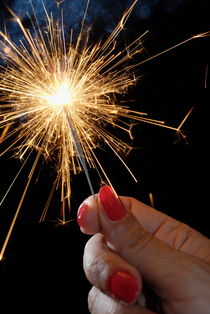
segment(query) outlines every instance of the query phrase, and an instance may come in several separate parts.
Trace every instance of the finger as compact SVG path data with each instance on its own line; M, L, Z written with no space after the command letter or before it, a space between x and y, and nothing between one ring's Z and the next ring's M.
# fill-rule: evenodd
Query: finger
M101 227L110 248L119 254L124 259L138 270L149 284L153 287L156 293L162 298L168 296L168 287L178 280L183 280L182 276L187 276L191 271L196 273L197 265L204 277L207 271L202 269L203 265L202 261L191 256L173 249L155 237L144 229L139 223L132 213L125 208L113 190L109 186L105 186L100 189L99 194L98 210ZM185 294L184 287L180 287L177 295L181 297Z
M148 310L136 305L129 306L129 307L118 302L117 302L108 296L103 293L95 287L93 287L89 293L88 299L89 309L91 314L121 314L155 314L155 313L149 310Z
M95 196L91 196L84 201L80 206L78 210L77 217L77 221L79 225L82 232L88 234L95 234L99 232L100 230L99 220L97 206L98 208L98 203L97 199L98 197L97 195Z
M169 216L158 211L153 208L142 203L135 199L126 197L120 197L121 202L128 211L131 211L136 218L140 223L145 230L152 234L157 238L174 248L198 257L206 261L210 261L209 251L210 249L210 240L203 235L187 225L170 217Z
M87 243L85 248L84 257L84 269L87 277L90 282L104 293L122 302L130 304L136 302L136 301L141 290L142 283L138 271L134 267L130 265L120 257L110 250L107 245L103 235L99 234L95 234Z

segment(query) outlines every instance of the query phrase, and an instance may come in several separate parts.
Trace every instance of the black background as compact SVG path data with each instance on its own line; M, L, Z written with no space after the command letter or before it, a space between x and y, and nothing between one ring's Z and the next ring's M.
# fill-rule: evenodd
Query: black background
M174 131L149 125L140 124L133 129L135 137L132 145L136 148L126 157L126 162L138 179L138 184L134 183L118 160L109 152L102 150L98 153L113 184L119 194L133 196L149 204L149 193L153 193L156 208L188 224L209 237L208 213L209 209L209 122L208 107L209 77L207 69L209 62L209 37L194 40L142 66L137 70L144 75L126 97L135 100L135 109L149 113L149 117L167 121L167 125L177 127L189 110L194 106L193 110L183 127L187 139L179 138ZM72 178L72 222L65 226L57 226L52 220L57 217L60 205L57 196L54 197L50 217L44 223L38 224L38 220L51 184L51 166L45 165L38 183L31 186L5 254L5 258L0 265L1 286L1 298L7 307L13 306L24 311L30 312L37 307L39 311L57 309L61 312L66 311L70 313L87 313L87 294L90 287L83 274L82 263L83 250L88 237L81 234L75 219L78 206L90 193L83 173ZM139 20L134 13L127 26L129 37L135 37L147 29L151 30L144 44L146 49L152 55L201 32L210 31L208 0L204 1L189 1L170 14L163 11L160 3L151 17L146 20ZM27 166L16 186L15 185L4 205L0 209L0 237L4 238L18 201L26 181ZM1 157L0 166L0 191L2 196L20 165L18 160ZM99 189L100 181L91 170L95 188Z

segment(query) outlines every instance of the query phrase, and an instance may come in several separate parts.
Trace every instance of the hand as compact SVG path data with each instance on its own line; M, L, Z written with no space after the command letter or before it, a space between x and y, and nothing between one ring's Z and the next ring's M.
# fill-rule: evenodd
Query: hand
M96 197L91 196L81 205L78 214L78 222L83 233L95 234L87 243L84 255L84 268L87 278L94 285L89 294L89 306L91 313L108 314L118 313L122 314L153 313L186 314L205 314L210 313L210 240L188 226L171 218L136 200L128 197L122 197L118 198L114 191L108 186L103 186ZM153 311L149 304L153 303Z

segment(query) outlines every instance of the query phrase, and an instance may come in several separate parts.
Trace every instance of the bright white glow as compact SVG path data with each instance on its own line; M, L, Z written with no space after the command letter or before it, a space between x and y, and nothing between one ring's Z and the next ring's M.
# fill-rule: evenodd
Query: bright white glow
M58 89L56 93L47 97L49 103L54 106L60 106L71 105L72 103L72 95L71 90L70 90L68 85L64 83Z

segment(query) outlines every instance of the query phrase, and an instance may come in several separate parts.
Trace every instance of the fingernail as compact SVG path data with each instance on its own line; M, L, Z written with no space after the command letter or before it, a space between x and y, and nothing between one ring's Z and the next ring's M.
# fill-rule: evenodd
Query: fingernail
M121 271L117 271L119 272L114 273L109 280L108 284L108 288L112 296L123 302L128 303L132 303L136 300L139 293L139 286L136 278L129 274L129 273Z
M81 228L85 228L86 224L86 211L88 207L88 203L87 205L84 201L84 203L82 203L78 210L77 216L77 220L78 224Z
M110 186L105 185L105 186L102 187L99 192L99 198L105 212L109 220L114 222L116 221L120 221L126 214L126 210L119 199L116 195L113 190Z

